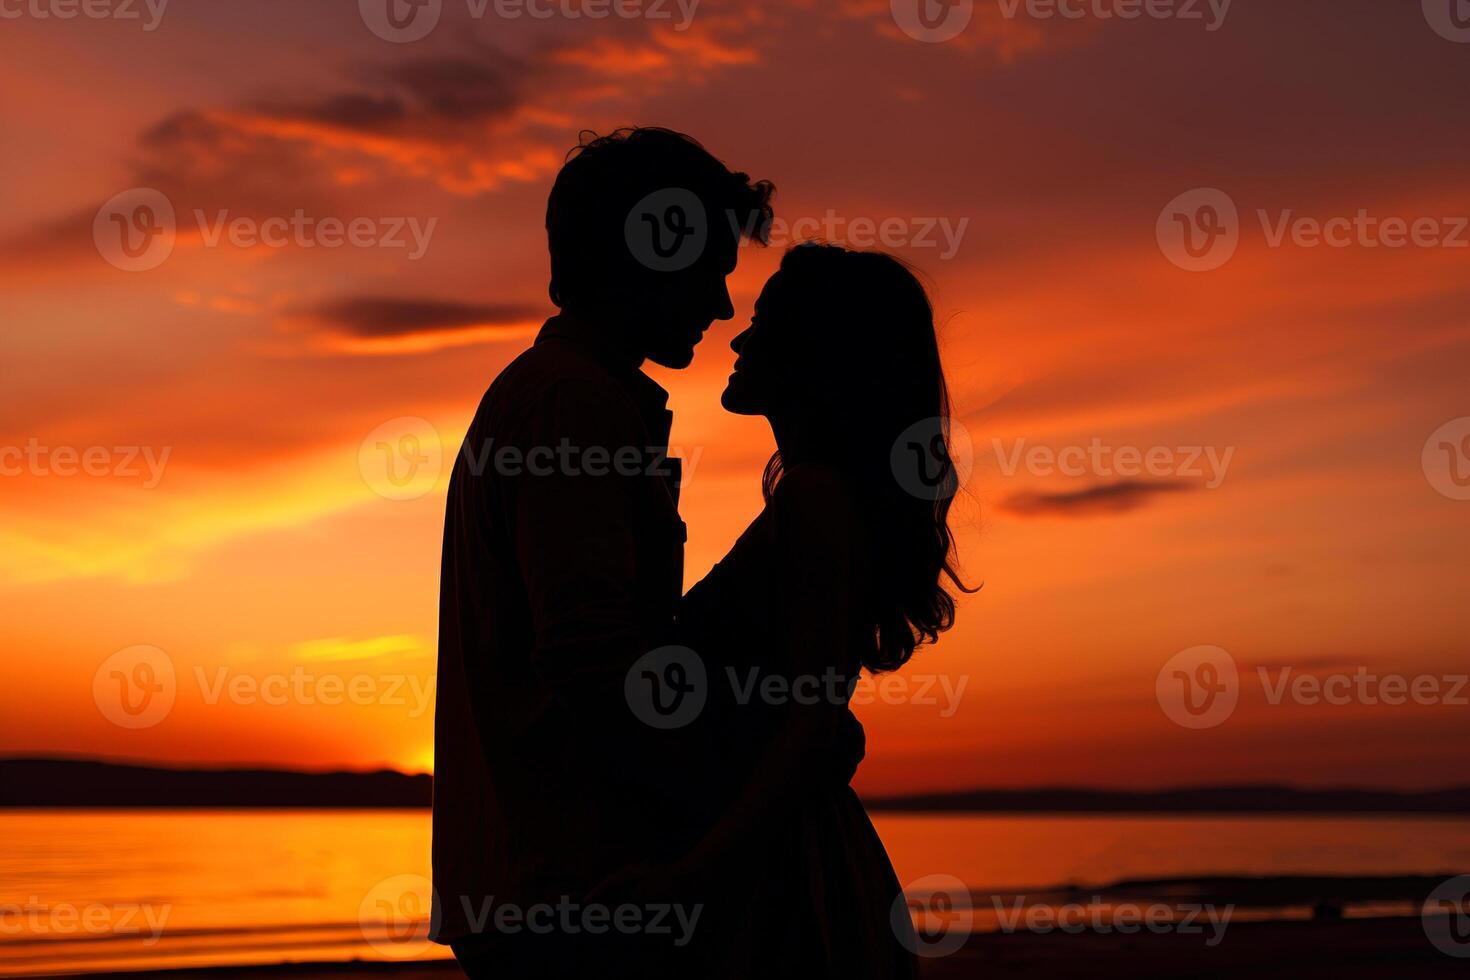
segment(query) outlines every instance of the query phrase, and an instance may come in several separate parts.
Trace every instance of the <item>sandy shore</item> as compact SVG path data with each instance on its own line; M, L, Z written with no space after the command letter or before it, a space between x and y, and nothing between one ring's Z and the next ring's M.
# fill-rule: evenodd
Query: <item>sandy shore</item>
M1470 960L1452 957L1434 947L1426 937L1421 919L1413 918L1303 922L1233 923L1218 946L1206 947L1202 936L1171 934L991 934L974 936L964 948L950 956L925 961L925 980L1021 978L1186 978L1332 978L1336 980L1466 977ZM450 961L406 964L348 963L204 969L92 975L120 980L240 980L259 977L283 980L452 980L462 975Z
M1271 978L1316 978L1400 980L1422 977L1464 977L1470 974L1470 960L1454 958L1435 948L1427 938L1420 917L1396 919L1350 920L1327 922L1269 922L1232 924L1220 945L1206 948L1201 936L1172 934L1123 936L1086 933L1073 935L993 934L976 937L956 956L934 962L925 976L930 980L957 978L1066 977L1113 978Z

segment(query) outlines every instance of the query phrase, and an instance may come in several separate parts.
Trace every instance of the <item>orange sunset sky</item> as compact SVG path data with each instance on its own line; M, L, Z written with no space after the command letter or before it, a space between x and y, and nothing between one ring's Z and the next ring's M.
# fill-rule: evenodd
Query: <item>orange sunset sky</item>
M724 415L717 401L754 298L796 230L852 241L887 220L895 248L932 283L958 418L974 442L974 470L953 514L966 575L985 589L961 603L957 626L904 672L965 686L958 702L863 705L870 755L857 785L869 793L982 785L1148 786L1247 781L1428 787L1470 782L1470 706L1271 703L1258 674L1447 676L1468 671L1470 507L1423 458L1431 435L1470 415L1470 230L1469 128L1470 46L1445 35L1416 0L1236 0L1223 21L1038 17L998 0L976 0L960 35L935 44L905 34L886 1L701 0L687 24L671 2L668 18L475 17L465 0L444 0L441 23L423 39L400 43L373 34L354 0L171 0L159 19L41 17L28 0L0 21L0 311L0 448L146 448L163 469L67 475L11 453L0 483L0 754L52 752L183 763L426 769L432 765L432 711L414 695L432 678L444 479L411 500L385 498L359 454L370 433L405 416L428 420L449 459L484 388L549 313L542 209L554 172L579 131L639 122L686 130L735 167L777 184L776 247L744 249L732 284L737 319L715 326L687 372L654 372L672 394L675 444L690 463L683 497L692 584L759 510L759 472L772 447L763 422ZM1203 644L1227 649L1242 671L1239 709L1219 727L1190 731L1168 720L1154 682L1172 655ZM94 699L93 677L110 654L139 644L163 649L177 672L177 702L164 720L139 730L113 725ZM92 230L103 202L136 187L160 192L178 214L175 249L156 269L124 272L102 256ZM257 223L277 216L413 222L428 238L408 247L241 244L210 234L219 213ZM1221 190L1237 208L1235 255L1213 271L1185 271L1160 244L1170 201L1201 187ZM400 697L343 705L208 696L219 678L291 675L403 678ZM1360 215L1434 222L1445 241L1391 246L1356 232L1339 247L1274 235L1281 222ZM1088 462L1066 474L1024 464L1027 451L1166 448L1174 469L1131 476Z

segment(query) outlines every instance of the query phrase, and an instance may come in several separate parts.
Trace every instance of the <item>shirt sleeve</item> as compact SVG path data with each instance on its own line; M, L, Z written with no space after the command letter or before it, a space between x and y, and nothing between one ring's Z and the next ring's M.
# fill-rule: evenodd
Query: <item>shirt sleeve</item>
M541 751L552 751L559 762L545 778L576 782L584 803L597 809L606 835L627 840L640 854L658 844L657 826L640 814L677 811L678 783L667 778L669 761L680 747L676 732L660 732L643 723L628 704L625 684L636 660L667 638L646 611L648 576L660 573L639 563L639 534L660 533L650 526L650 491L643 468L600 465L624 450L645 451L648 435L636 408L612 382L569 380L557 383L531 412L523 447L527 456L510 505L514 547L531 615L533 669L545 684L551 700ZM667 633L672 634L673 596L669 597ZM597 466L586 457L595 448Z
M638 580L637 541L639 522L635 481L646 477L620 473L611 465L593 465L615 457L621 447L641 447L647 437L633 407L614 385L571 380L553 385L532 412L521 447L524 457L510 517L516 554L532 617L534 668L557 694L575 700L583 690L621 682L630 664L648 648L652 638L642 635L635 584ZM598 450L590 462L587 451Z

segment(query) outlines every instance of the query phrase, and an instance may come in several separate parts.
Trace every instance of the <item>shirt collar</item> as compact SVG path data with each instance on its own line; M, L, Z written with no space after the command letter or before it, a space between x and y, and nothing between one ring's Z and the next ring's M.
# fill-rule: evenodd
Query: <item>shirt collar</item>
M672 414L667 407L669 393L639 369L643 359L619 350L608 342L606 329L565 311L548 319L539 332L535 342L539 344L548 340L566 340L582 348L604 367L627 392L643 415L651 436L666 446L671 427Z

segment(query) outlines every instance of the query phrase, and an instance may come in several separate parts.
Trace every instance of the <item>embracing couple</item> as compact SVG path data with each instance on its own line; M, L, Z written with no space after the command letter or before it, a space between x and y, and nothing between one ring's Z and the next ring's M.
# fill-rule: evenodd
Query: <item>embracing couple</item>
M547 207L552 302L561 310L491 385L470 426L449 486L442 562L433 840L435 940L450 945L470 977L891 978L916 976L914 945L899 881L849 781L865 753L863 731L847 704L860 673L894 671L953 622L955 575L947 514L958 480L945 449L948 407L930 303L915 276L892 256L817 244L792 247L759 296L721 403L730 412L767 418L778 448L764 474L765 507L706 578L682 595L685 527L678 514L679 460L667 458L671 422L666 393L639 369L646 362L684 369L711 323L735 316L725 279L735 270L742 235L762 242L772 217L770 184L730 170L691 138L663 129L631 129L582 142L557 176ZM727 680L760 676L754 688Z

